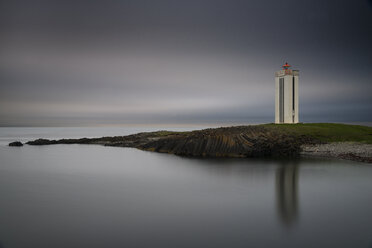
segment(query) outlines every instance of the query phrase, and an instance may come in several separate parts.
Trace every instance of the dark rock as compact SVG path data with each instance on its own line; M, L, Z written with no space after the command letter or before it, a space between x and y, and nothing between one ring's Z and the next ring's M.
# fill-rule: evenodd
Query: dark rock
M24 146L22 145L24 144L19 141L17 141L9 143L9 146L18 147Z
M38 139L33 141L29 141L25 144L32 145L46 145L57 144L57 141L55 140L42 139Z
M351 153L343 153L337 156L338 157L343 159L357 161L361 162L372 163L372 157L362 157L353 153L349 152Z
M302 144L316 142L311 137L295 135L288 133L280 132L260 126L239 126L235 127L231 127L208 129L189 132L172 132L164 131L141 133L125 136L93 138L69 139L54 140L40 139L26 143L30 145L72 144L97 144L106 146L133 147L143 150L187 156L210 157L256 157L279 156L296 156L300 154Z

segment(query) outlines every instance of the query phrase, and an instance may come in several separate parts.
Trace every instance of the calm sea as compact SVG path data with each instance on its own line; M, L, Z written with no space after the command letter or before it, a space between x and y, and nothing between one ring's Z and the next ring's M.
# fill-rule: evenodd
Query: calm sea
M49 138L97 137L111 135L123 135L144 131L152 131L160 128L0 128L0 248L36 247L40 248L127 247L175 248L190 247L230 247L372 247L372 165L355 162L321 159L279 160L269 159L204 159L188 158L142 151L131 148L121 148L92 145L64 145L8 147L8 142L16 140L25 141L42 137ZM169 128L160 129L177 130L186 130L191 128Z

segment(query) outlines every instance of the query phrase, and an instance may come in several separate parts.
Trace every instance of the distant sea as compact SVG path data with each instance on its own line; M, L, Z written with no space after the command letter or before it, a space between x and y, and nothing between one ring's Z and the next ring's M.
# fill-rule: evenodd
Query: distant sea
M0 248L36 247L41 248L92 247L218 247L372 247L372 165L363 163L330 159L204 159L181 157L173 155L141 151L133 148L107 147L95 145L64 145L7 147L8 142L19 140L23 142L39 138L55 139L125 135L146 131L167 130L182 131L206 128L202 126L178 127L141 127L18 128L0 128Z

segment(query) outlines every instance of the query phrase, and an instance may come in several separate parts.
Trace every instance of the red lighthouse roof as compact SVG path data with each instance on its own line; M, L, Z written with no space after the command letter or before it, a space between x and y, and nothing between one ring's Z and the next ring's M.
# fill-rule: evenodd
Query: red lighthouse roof
M290 66L291 67L291 65L290 65L286 62L283 66L282 66L284 70L288 70Z

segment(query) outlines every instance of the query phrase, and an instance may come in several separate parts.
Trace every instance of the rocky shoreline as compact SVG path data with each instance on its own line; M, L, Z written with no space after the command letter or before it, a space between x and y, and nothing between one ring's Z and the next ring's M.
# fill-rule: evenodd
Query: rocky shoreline
M163 131L144 133L140 133L132 135L111 137L93 138L51 140L41 139L27 142L28 145L74 144L97 144L106 146L133 147L143 150L164 153L168 153L185 156L202 157L256 157L279 156L297 156L301 149L301 145L305 143L314 143L314 141L305 136L301 137L282 133L259 126L243 126L236 127L209 129L187 132L173 132Z
M301 155L304 156L317 157L336 158L357 161L361 162L372 163L372 144L366 144L355 142L333 142L335 143L320 144L304 145L300 148L302 148Z
M262 125L256 125L254 126L241 126L207 129L188 132L174 132L164 131L141 133L123 136L92 138L49 140L45 139L39 139L27 142L28 145L78 144L94 144L107 146L126 147L131 147L143 150L164 153L168 153L182 156L203 157L290 157L305 156L337 158L352 160L363 162L372 163L372 144L367 144L355 142L325 142L312 135L286 131L277 127L273 127Z

